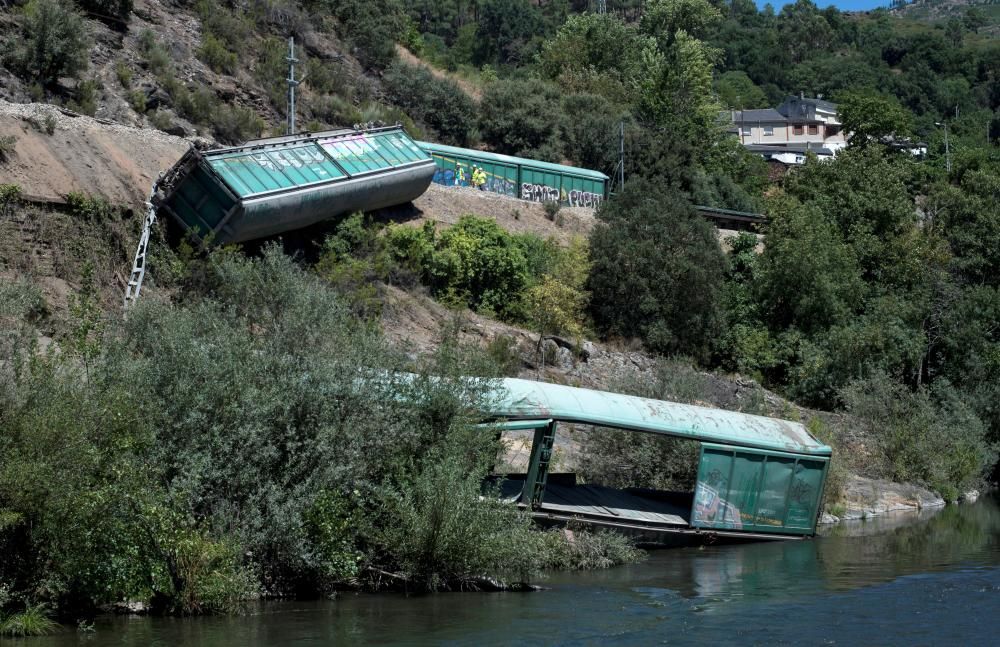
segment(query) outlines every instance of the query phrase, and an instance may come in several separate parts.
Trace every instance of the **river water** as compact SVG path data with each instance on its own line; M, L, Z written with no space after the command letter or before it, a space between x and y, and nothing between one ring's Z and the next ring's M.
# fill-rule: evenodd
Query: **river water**
M815 540L653 551L639 564L597 572L551 574L541 582L548 590L534 593L459 593L419 596L387 595L347 595L332 601L263 603L249 616L226 618L120 618L98 621L94 634L70 633L30 640L31 646L104 645L132 646L190 644L211 646L363 644L435 644L480 645L517 643L606 645L611 644L785 644L895 645L1000 644L1000 501L991 496L973 504L837 526Z

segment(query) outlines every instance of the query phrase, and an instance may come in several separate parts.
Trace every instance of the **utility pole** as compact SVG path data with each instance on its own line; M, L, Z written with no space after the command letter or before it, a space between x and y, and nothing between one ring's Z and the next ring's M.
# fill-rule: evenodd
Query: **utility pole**
M606 0L598 0L597 5L597 14L605 14L607 11Z
M619 150L619 191L624 190L625 173L624 130L624 120L621 120L620 125Z
M296 110L295 105L295 89L300 81L295 79L295 63L299 61L295 56L295 49L294 36L289 36L289 54L286 59L289 64L288 78L286 80L288 84L288 101L286 135L292 135L296 133L295 114Z

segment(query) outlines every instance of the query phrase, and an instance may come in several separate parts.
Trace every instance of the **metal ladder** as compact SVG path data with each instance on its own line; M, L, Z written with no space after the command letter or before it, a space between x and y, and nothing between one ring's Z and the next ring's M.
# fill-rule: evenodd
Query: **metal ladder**
M143 228L135 256L131 273L124 296L124 308L126 309L138 300L145 273L148 247L151 230L157 221L156 210L153 204L153 198L157 190L158 181L153 187L146 205L146 214Z

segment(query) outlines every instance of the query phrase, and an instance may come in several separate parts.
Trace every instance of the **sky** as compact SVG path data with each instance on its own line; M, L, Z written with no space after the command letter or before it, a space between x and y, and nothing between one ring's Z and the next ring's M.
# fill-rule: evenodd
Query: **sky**
M847 11L868 10L880 7L887 7L889 4L889 0L813 0L818 7L825 8L832 5L843 11ZM773 0L771 3L777 12L785 4L791 4L786 0ZM765 0L756 0L757 5L762 8L768 2Z

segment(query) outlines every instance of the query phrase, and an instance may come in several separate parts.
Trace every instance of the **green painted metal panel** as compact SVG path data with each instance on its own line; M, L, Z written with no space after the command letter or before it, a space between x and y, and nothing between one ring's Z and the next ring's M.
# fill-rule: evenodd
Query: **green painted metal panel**
M810 534L814 532L827 462L781 452L769 452L705 443L702 448L691 520L694 527L786 534Z
M305 186L345 177L344 173L314 144L303 146L261 151L244 151L208 157L210 168L223 179L240 197L249 197L267 192Z
M543 172L550 172L562 175L564 174L590 178L599 182L606 182L610 177L598 171L565 165L551 163L505 155L450 146L430 142L416 141L416 145L429 153L436 153L470 159L477 163L497 163L510 166L516 166L529 165Z
M379 209L413 200L426 190L433 174L432 159L398 128L367 131L344 131L299 137L281 137L254 141L241 148L189 153L169 172L172 176L154 202L159 206L166 206L185 228L202 238L215 231L215 242L236 242L263 237L302 227L351 211Z
M805 460L800 460L795 469L795 474L790 489L785 524L786 528L800 529L811 533L815 527L822 495L826 472L828 465L824 462Z
M707 442L802 455L825 457L831 455L831 449L811 436L802 424L778 419L581 388L512 378L502 379L502 390L491 406L491 417L510 419L551 418L558 420L670 435Z
M742 523L738 508L728 503L733 463L732 452L703 447L699 468L691 519L691 525L695 527L726 529L742 529Z

